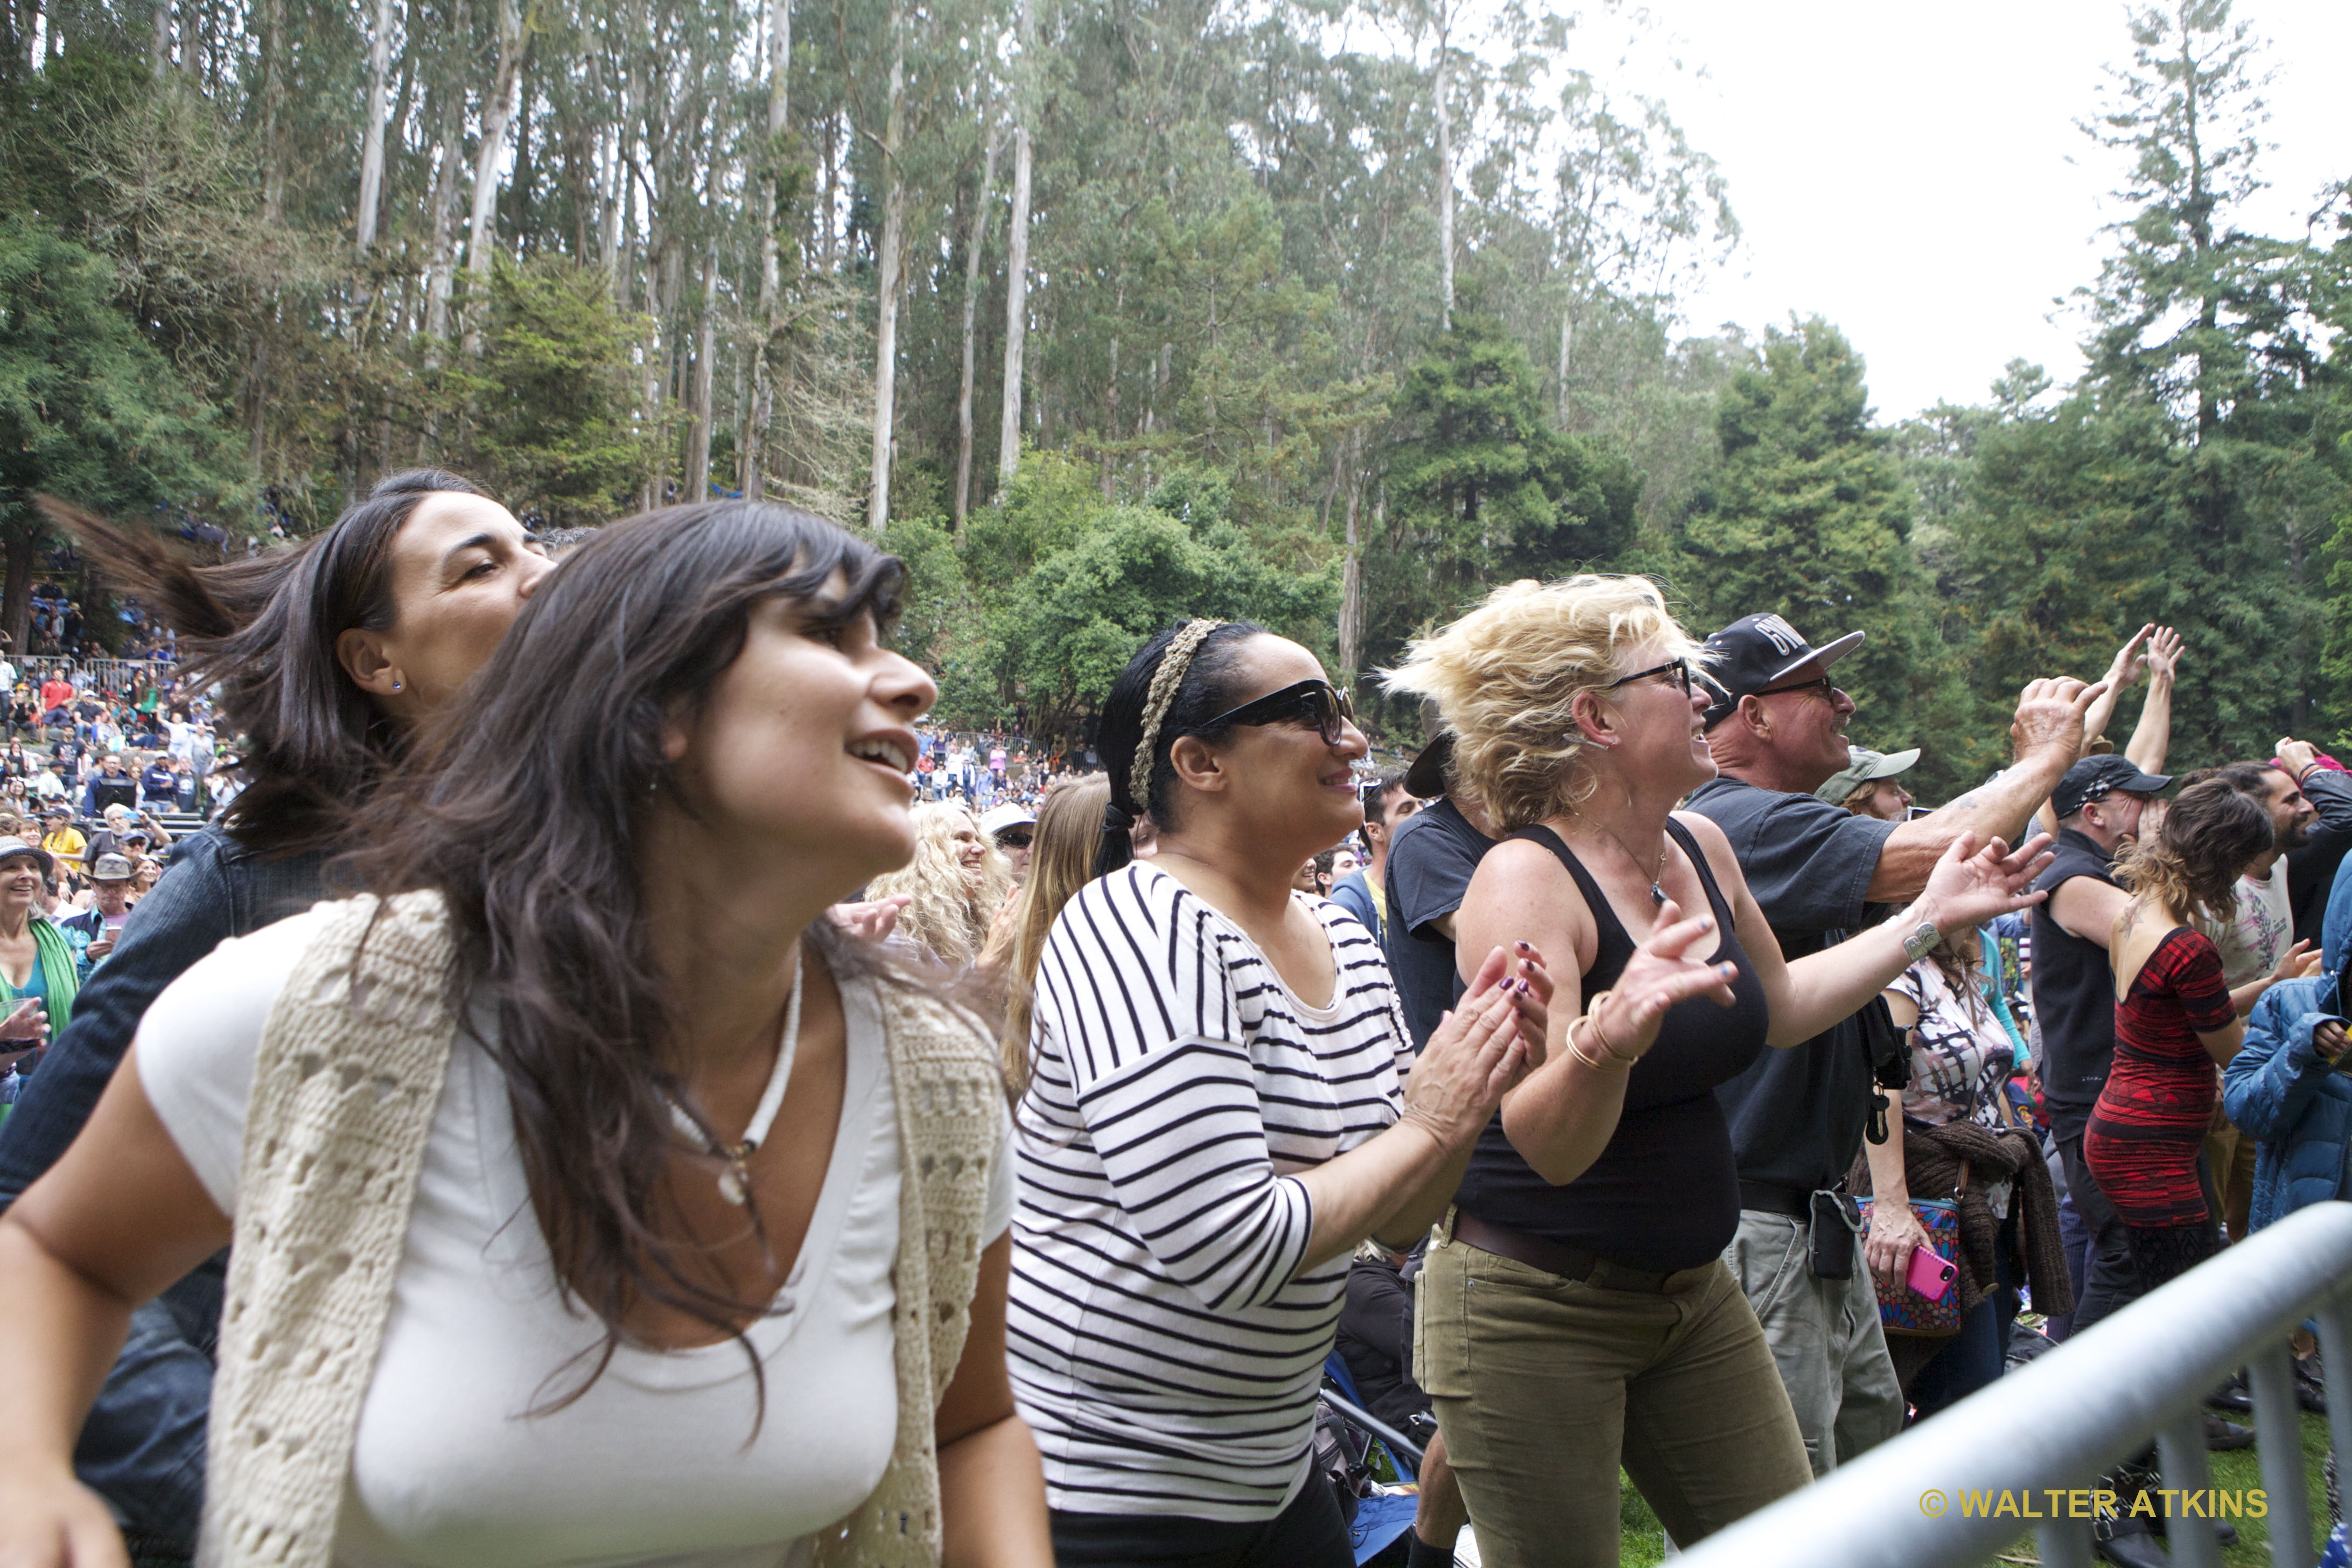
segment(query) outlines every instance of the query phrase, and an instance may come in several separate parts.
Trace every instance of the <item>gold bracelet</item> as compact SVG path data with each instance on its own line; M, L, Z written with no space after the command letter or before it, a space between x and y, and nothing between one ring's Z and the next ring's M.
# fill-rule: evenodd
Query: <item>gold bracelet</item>
M1585 1049L1579 1042L1575 1026L1587 1021L1585 1017L1580 1017L1572 1023L1566 1037L1566 1044L1570 1053L1594 1072L1629 1071L1631 1064L1611 1053L1604 1052L1609 1060L1617 1064L1613 1068L1606 1065Z
M1627 1056L1618 1051L1599 1022L1598 1014L1602 1005L1614 994L1612 991L1606 990L1594 995L1588 1003L1583 1016L1600 1040L1601 1047L1613 1058L1629 1066L1639 1059L1639 1055Z

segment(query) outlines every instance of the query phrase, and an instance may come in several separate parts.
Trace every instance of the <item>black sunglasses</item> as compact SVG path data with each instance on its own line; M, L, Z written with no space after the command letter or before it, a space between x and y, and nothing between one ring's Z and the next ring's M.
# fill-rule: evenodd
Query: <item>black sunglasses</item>
M1294 722L1318 730L1326 745L1338 745L1354 716L1350 696L1321 679L1307 679L1239 706L1198 727L1198 733L1208 733L1233 726L1257 726Z
M1698 686L1704 685L1711 693L1720 689L1702 672L1696 668L1688 659L1675 659L1619 679L1601 689L1609 691L1632 682L1661 675L1668 675L1686 700Z
M1776 694L1817 691L1825 700L1829 700L1836 689L1831 677L1826 674L1808 680L1766 689L1753 694L1759 697Z

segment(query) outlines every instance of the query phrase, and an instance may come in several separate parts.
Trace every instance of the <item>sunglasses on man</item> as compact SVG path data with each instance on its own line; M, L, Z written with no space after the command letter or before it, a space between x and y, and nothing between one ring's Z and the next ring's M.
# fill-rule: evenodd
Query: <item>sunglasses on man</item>
M1209 733L1230 727L1295 723L1318 730L1327 745L1338 745L1354 717L1350 696L1321 679L1306 679L1237 707L1201 725L1197 732Z

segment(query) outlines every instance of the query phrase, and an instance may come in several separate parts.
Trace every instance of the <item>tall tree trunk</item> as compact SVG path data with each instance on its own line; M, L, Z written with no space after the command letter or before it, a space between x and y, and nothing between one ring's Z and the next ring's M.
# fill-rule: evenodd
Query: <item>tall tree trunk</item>
M707 248L702 279L702 295L689 405L692 429L689 440L686 500L696 505L708 499L714 401L719 268L718 242L714 237Z
M263 0L263 52L262 216L265 223L275 226L282 221L284 191L284 150L281 144L284 127L285 71L283 58L285 51L284 0Z
M1026 286L1033 153L1029 120L1034 111L1034 96L1027 79L1033 73L1034 0L1022 0L1019 22L1023 89L1015 98L1014 164L1010 224L1008 233L1007 296L999 468L1001 483L1013 479L1019 467L1025 328Z
M393 0L376 0L374 34L371 41L370 82L362 151L360 188L355 222L355 245L358 255L363 258L373 247L377 230L383 173L391 38L394 12Z
M900 290L906 191L899 158L904 135L905 23L902 6L893 4L889 16L892 53L883 149L885 195L877 259L877 304L873 445L867 527L877 536L887 531L895 406L896 338Z
M766 478L764 443L772 422L773 396L769 361L778 333L781 282L780 246L776 231L782 142L789 119L789 79L791 43L791 0L767 0L769 96L764 155L765 174L761 183L760 215L761 254L761 290L757 306L760 327L751 359L752 396L750 416L744 425L739 461L740 482L746 500L764 500Z
M172 37L172 12L171 0L155 0L153 6L153 26L151 51L151 67L152 79L159 83L165 79L170 65Z
M30 651L29 636L30 590L37 563L42 534L39 529L20 524L8 530L5 538L5 591L0 593L0 620L18 658Z
M469 305L463 351L471 357L482 353L481 324L486 303L480 296L489 276L496 247L496 213L499 166L503 158L506 136L512 118L524 39L519 0L499 0L499 49L493 86L483 100L483 124L478 150L467 243L467 268L476 296Z
M1441 255L1441 328L1450 331L1454 294L1454 235L1455 209L1447 65L1449 33L1446 26L1440 25L1435 71L1435 115L1438 133L1439 175L1439 219Z
M1361 427L1351 431L1345 445L1348 456L1345 505L1345 550L1338 637L1339 660L1345 679L1352 683L1360 668L1362 611L1361 542L1360 530L1361 490L1360 462Z
M988 223L999 144L992 132L985 136L983 175L967 236L967 250L961 329L961 353L958 406L959 450L952 519L954 537L961 542L968 512L971 463L975 440L973 402L974 397L976 316L982 254Z
M1574 301L1572 291L1562 306L1557 373L1559 417L1562 430L1570 424L1570 397L1569 380L1571 365L1571 350L1574 318Z

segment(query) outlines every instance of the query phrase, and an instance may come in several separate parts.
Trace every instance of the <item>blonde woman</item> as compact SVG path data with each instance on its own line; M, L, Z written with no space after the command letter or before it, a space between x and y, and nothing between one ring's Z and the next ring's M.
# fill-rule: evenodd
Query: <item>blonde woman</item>
M1860 1008L1907 966L1915 944L2035 901L2022 891L2045 858L2039 840L2016 852L1964 835L1936 868L1920 900L1894 921L1798 963L1785 962L1719 827L1675 804L1716 773L1702 724L1711 696L1695 662L1700 652L1646 579L1587 576L1552 584L1514 584L1411 650L1390 689L1435 700L1454 738L1452 773L1507 835L1479 863L1457 915L1458 952L1473 960L1498 939L1531 942L1561 966L1542 1060L1508 1093L1481 1137L1422 1275L1418 1364L1489 1565L1615 1564L1621 1462L1677 1542L1687 1545L1806 1482L1811 1473L1796 1418L1755 1314L1721 1255L1738 1226L1740 1196L1728 1131L1713 1090L1771 1047L1798 1044Z
M1003 907L992 930L980 967L996 976L1004 995L1003 1056L1007 1079L1016 1094L1027 1088L1034 988L1044 944L1064 906L1092 877L1093 861L1100 841L1109 794L1108 778L1098 774L1060 786L1047 796L1035 823L1028 876L1018 894Z
M950 969L963 970L977 964L992 921L1013 890L1010 863L989 842L972 814L960 805L940 803L918 805L913 812L917 848L912 861L903 868L874 880L867 892L874 900L904 895L909 900L897 920L896 937L920 948Z

